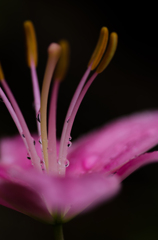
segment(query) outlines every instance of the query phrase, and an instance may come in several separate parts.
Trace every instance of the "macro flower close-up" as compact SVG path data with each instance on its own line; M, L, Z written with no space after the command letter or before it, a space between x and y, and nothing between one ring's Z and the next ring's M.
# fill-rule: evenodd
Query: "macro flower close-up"
M31 73L35 112L34 117L37 127L37 133L31 133L15 98L5 78L5 74L2 69L3 61L0 66L0 93L1 103L5 105L13 120L20 135L0 138L0 204L6 207L27 215L35 219L54 225L54 233L55 239L63 239L62 224L70 220L80 213L85 212L97 205L113 198L120 192L122 181L141 166L158 161L158 151L147 152L158 144L158 110L146 111L119 118L73 141L73 135L71 132L78 110L89 88L98 75L104 71L111 61L117 48L118 40L117 32L110 33L106 27L101 27L99 38L86 70L78 85L70 103L64 122L60 139L57 138L57 104L59 88L63 81L68 69L69 63L70 48L69 44L66 40L62 40L57 43L51 43L48 48L48 58L44 75L41 93L38 83L38 79L36 69L38 62L36 36L34 27L31 21L24 21L24 27L26 40L27 58L27 62ZM20 88L22 88L22 83L18 83Z
M103 165L100 161L100 167L99 171L88 165L95 165L95 157L104 152L102 150L95 154L91 151L88 155L82 150L78 150L78 148L89 145L82 140L72 146L70 133L75 116L81 102L87 90L97 75L104 70L112 58L115 52L117 44L117 34L113 32L110 36L110 42L106 53L96 71L85 85L85 83L89 74L99 63L106 48L108 37L108 30L105 26L101 30L98 42L95 50L91 58L86 71L80 82L72 100L66 116L60 142L56 138L56 105L59 86L66 72L69 59L69 43L63 39L59 44L53 43L48 47L48 59L42 88L41 97L37 80L36 68L37 62L37 46L34 28L32 22L26 20L24 27L26 36L27 54L27 60L31 70L34 96L35 116L38 134L34 136L31 135L22 114L14 97L5 79L2 67L0 67L0 77L1 83L7 95L0 88L0 95L16 125L20 135L12 138L8 138L1 140L1 163L0 170L1 174L0 197L0 203L5 206L9 207L33 217L38 218L51 223L58 223L66 221L73 217L87 208L89 208L95 204L108 199L118 192L119 188L119 179L115 176L109 176L103 170ZM54 81L50 103L49 117L48 122L48 131L47 128L47 103L50 83L57 61L58 63L54 76ZM95 134L91 137L87 136L86 140L90 139L91 145ZM79 161L83 169L78 168Z

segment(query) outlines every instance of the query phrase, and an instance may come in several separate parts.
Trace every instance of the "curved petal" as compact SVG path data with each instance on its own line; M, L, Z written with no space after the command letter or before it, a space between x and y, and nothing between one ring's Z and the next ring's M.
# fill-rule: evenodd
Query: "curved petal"
M102 174L90 174L75 178L76 177L65 177L67 178L49 176L49 175L40 173L36 170L32 169L28 171L21 171L21 169L14 168L10 168L0 167L0 199L5 200L9 205L22 212L28 215L39 218L43 218L48 221L53 220L49 214L57 213L62 215L65 220L73 216L82 211L90 205L92 206L104 200L108 199L118 192L120 187L119 180L116 176L112 177L108 177Z
M120 177L121 181L123 180L139 168L147 164L151 163L158 162L158 151L154 151L156 152L146 153L136 158L131 160L123 166L117 171L116 175Z
M68 175L87 173L86 172L100 171L104 169L105 172L111 172L118 169L119 167L123 165L131 159L143 153L148 150L154 146L158 143L158 111L153 111L151 112L146 112L129 116L118 120L80 139L76 143L73 143L72 148L69 153L68 158L70 162L69 168L66 170Z

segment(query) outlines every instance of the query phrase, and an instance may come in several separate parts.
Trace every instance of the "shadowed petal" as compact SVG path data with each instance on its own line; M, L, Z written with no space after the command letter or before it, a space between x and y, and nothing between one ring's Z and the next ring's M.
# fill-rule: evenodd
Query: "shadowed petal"
M70 161L70 165L67 170L67 174L78 174L95 171L99 171L103 170L106 172L111 172L118 169L119 167L123 165L131 159L139 155L148 150L154 146L158 143L158 114L157 110L152 112L147 112L139 114L135 114L118 120L104 127L99 130L92 133L87 136L81 138L76 143L73 143L72 148L69 153L68 158Z

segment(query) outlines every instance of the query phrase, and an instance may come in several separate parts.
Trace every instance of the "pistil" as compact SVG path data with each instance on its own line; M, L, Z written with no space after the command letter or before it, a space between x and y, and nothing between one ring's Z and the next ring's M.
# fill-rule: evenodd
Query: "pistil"
M48 148L49 168L49 172L55 174L53 175L58 175L58 170L57 155L57 151L56 146L57 148L56 133L56 111L57 101L59 86L61 82L64 78L66 74L68 68L69 62L69 55L70 50L69 49L69 45L67 41L63 40L59 42L59 43L61 47L61 55L57 64L57 65L54 76L54 81L51 96L50 107L49 111L48 128Z
M47 109L48 95L51 81L54 70L58 60L60 56L61 48L58 44L54 43L53 43L49 46L48 51L48 59L44 77L41 95L41 107L40 111L41 119L41 137L43 150L43 154L45 163L45 165L48 172L49 167L48 156L48 152L47 131Z

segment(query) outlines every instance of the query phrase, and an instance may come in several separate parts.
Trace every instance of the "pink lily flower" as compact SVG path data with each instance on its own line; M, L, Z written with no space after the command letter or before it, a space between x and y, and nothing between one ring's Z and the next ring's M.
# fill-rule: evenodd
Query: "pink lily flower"
M56 139L56 105L59 85L63 78L67 69L69 54L69 44L65 41L61 41L60 44L52 43L48 49L48 60L44 77L42 91L40 96L36 70L37 60L37 50L35 34L33 26L30 21L26 21L24 25L27 43L27 60L31 71L33 87L35 110L38 134L31 135L26 123L15 99L6 81L1 66L0 69L0 78L2 86L6 93L0 88L0 95L16 125L20 135L12 138L1 139L0 181L0 204L21 212L35 218L54 223L62 221L66 221L82 211L91 207L102 201L107 200L116 194L120 187L119 177L114 176L112 177L103 172L92 172L88 171L85 173L81 172L77 174L67 170L71 164L72 158L68 156L73 153L75 149L75 145L71 147L71 140L70 133L74 119L80 104L87 90L99 72L103 70L110 61L113 56L116 49L117 41L117 37L116 33L112 33L110 39L110 43L106 53L98 68L98 73L96 71L85 85L89 73L97 66L101 59L106 47L108 38L108 30L104 26L101 30L100 37L94 53L91 59L87 69L75 93L69 108L64 125L60 143ZM47 129L47 102L51 79L55 68L54 81L51 100L48 123L48 132ZM78 161L82 155L82 150L77 157Z
M35 218L54 223L68 220L83 211L89 209L95 205L112 197L119 191L121 181L134 171L145 164L156 161L158 161L158 152L144 153L158 143L158 111L140 113L125 117L87 135L82 137L71 145L71 129L78 109L85 94L97 75L105 69L111 60L115 52L117 44L117 33L111 33L108 47L104 55L108 39L108 30L104 26L101 30L99 39L97 45L88 65L88 67L79 84L70 104L64 124L60 142L56 140L56 105L59 86L67 70L68 56L68 43L62 40L59 45L54 43L49 46L48 51L48 60L44 78L41 96L40 95L36 71L37 59L36 40L32 22L28 21L24 25L26 34L28 63L31 71L34 95L35 109L38 134L31 135L22 114L12 93L6 81L1 66L0 69L0 79L2 86L6 93L0 87L0 96L8 109L16 125L20 135L12 138L5 138L1 140L0 171L0 204L21 212ZM47 128L47 103L51 79L55 69L54 80L48 122ZM93 75L87 81L90 71L96 69Z

